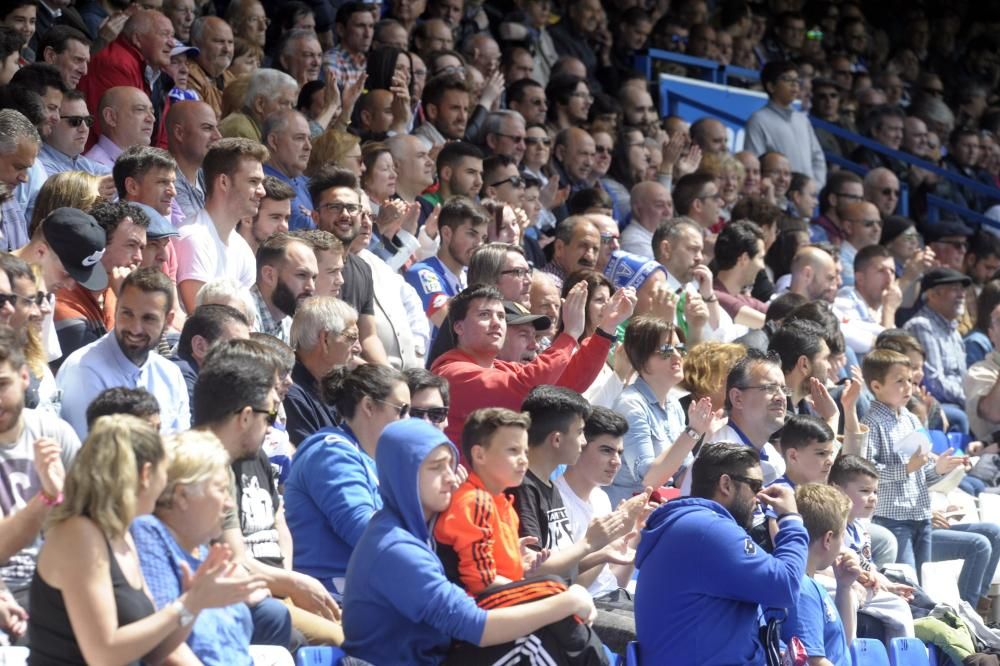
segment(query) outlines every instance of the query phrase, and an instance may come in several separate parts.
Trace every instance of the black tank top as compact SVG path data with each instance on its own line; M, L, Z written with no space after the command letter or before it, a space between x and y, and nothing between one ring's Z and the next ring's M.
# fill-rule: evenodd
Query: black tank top
M72 630L61 591L50 586L36 570L31 583L29 627L30 655L28 662L31 666L63 665L72 664L87 666ZM132 587L121 570L110 543L107 543L113 589L119 627L135 622L154 613L156 608L143 590ZM139 665L138 660L131 664Z

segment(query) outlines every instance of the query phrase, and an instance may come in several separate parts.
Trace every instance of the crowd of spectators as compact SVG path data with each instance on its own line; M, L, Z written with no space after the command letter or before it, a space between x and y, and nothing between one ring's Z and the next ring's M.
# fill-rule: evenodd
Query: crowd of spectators
M779 643L840 665L854 636L912 636L926 605L923 564L962 558L959 594L972 610L988 613L1000 549L1000 526L970 518L972 499L1000 482L1000 183L1000 13L988 3L871 3L798 0L512 1L442 0L5 0L0 18L0 642L30 648L30 663L287 664L303 645L342 647L348 663L512 663L539 655L561 664L605 664L637 639L640 663L765 663ZM638 57L655 48L760 73L730 81L768 97L737 129L726 118L668 116ZM705 78L704 66L656 58L652 73ZM930 431L955 444L931 452Z

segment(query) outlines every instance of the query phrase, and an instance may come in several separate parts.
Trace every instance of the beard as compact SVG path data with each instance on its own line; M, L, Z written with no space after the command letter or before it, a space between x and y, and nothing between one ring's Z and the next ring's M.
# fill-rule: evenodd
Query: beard
M729 510L735 521L743 528L749 530L753 525L753 515L756 502L755 497L748 501L744 502L738 499Z
M279 279L271 296L272 302L281 312L290 317L294 316L297 309L298 301L298 297L284 282Z
M137 366L141 366L146 362L149 352L157 346L162 335L162 329L159 335L154 338L147 336L143 336L144 342L139 345L126 341L124 332L120 332L116 329L116 339L121 351L131 362Z

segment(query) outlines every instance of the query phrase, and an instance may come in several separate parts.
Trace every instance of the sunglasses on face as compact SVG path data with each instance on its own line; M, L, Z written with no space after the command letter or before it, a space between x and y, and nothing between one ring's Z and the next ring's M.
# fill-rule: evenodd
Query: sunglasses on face
M410 411L410 405L406 403L399 404L381 399L373 399L374 401L391 407L398 410L398 419L405 419Z
M279 412L279 407L275 406L274 408L269 410L255 407L251 408L253 413L261 414L265 414L268 426L273 426L278 418ZM242 412L242 408L234 413L238 413Z
M11 293L0 293L0 309L8 305L9 305L13 308L16 304L18 299L18 295Z
M92 127L94 120L93 116L88 115L86 116L60 116L61 119L66 121L72 128L78 128L81 124L85 124L87 128Z
M761 491L763 487L763 480L740 475L728 475L734 481L746 484L755 495Z
M422 408L415 407L410 409L410 415L414 418L427 420L435 424L440 424L447 418L448 412L448 407Z
M524 142L528 145L538 145L551 146L551 139L547 137L526 137Z
M525 181L521 176L515 175L502 180L498 182L494 183L489 186L494 187L498 187L504 184L509 182L514 188L519 188L525 186Z
M685 345L681 344L676 345L670 344L664 344L657 347L657 352L661 357L665 359L675 354L681 358L685 357L687 352Z
M595 153L602 155L610 155L612 151L612 148L607 146L601 146L599 145L595 147Z

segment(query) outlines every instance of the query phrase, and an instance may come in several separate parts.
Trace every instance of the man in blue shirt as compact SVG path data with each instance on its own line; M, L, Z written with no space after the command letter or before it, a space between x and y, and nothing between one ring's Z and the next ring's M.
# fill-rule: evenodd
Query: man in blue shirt
M282 110L268 117L263 126L262 141L267 147L270 153L270 158L264 166L265 175L273 176L285 182L295 190L296 195L292 202L292 208L289 229L294 230L316 228L312 218L313 203L308 187L308 180L303 174L308 162L311 151L310 132L307 119L299 112L292 110Z
M60 111L60 119L54 126L50 135L46 136L38 157L49 177L65 171L82 171L94 175L102 176L111 173L111 168L88 159L82 155L94 119L87 107L85 95L78 90L70 90L64 94Z
M87 434L86 407L104 389L113 387L144 388L156 397L161 407L161 430L166 433L187 430L191 425L188 395L184 379L179 368L168 360L152 352L158 345L164 331L171 321L174 296L173 285L167 276L155 268L141 268L131 272L122 284L115 315L115 328L97 340L71 354L59 369L57 381L63 395L61 416L72 425L82 440Z
M463 197L454 197L445 203L439 214L440 246L436 255L414 265L405 274L405 280L414 287L421 298L425 312L434 326L438 327L448 314L448 301L466 286L466 270L473 252L487 240L487 220L478 210L470 199Z
M763 478L756 450L738 443L705 444L692 469L691 496L667 503L652 513L643 532L636 557L639 572L635 601L635 617L640 649L640 664L764 664L764 648L759 639L761 609L790 607L798 597L806 566L808 535L796 510L795 496L788 487L777 485L762 491ZM779 520L774 552L770 555L757 546L746 531L758 500L773 508Z

